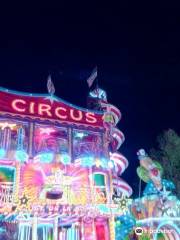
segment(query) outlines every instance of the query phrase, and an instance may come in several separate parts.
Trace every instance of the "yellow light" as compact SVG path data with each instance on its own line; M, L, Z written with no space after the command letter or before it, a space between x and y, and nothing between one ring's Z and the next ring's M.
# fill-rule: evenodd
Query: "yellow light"
M16 124L10 124L7 122L2 122L4 123L0 123L0 127L2 128L3 131L6 127L9 127L11 130L16 127Z
M100 167L101 166L101 162L100 159L96 159L95 161L96 167Z

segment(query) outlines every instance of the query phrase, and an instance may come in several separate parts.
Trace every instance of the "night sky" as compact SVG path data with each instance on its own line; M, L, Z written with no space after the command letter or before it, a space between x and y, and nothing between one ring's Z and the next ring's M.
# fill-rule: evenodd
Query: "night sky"
M180 85L180 6L169 5L164 0L163 4L149 5L125 3L119 6L103 4L99 6L92 3L81 5L72 5L66 6L60 1L59 5L47 4L32 6L5 6L1 9L0 20L0 86L15 90L36 93L45 93L47 76L51 74L56 90L56 95L74 104L85 107L88 90L86 80L94 67L98 65L98 77L99 85L107 91L109 101L120 108L123 116L119 126L126 136L126 140L120 150L129 160L129 167L122 176L129 182L136 194L138 179L136 175L136 169L138 162L135 152L142 147L148 151L155 143L156 136L164 130L171 128L180 133L179 93Z

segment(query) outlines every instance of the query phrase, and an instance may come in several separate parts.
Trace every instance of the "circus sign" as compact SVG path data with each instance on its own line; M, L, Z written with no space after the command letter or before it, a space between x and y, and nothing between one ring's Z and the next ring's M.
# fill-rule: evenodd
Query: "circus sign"
M47 95L39 95L33 96L32 94L16 93L4 90L0 90L0 114L7 113L8 114L39 119L44 119L57 121L64 122L69 122L74 123L85 124L99 127L103 126L103 122L102 118L103 114L99 113L91 112L85 109L76 107L71 104L67 103L60 99L56 97L53 98L53 102Z

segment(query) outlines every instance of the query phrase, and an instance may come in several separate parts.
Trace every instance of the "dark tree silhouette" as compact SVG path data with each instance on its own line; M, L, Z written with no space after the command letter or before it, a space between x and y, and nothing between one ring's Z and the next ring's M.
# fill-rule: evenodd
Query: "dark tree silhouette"
M174 130L170 129L166 131L165 131L157 137L157 148L154 148L150 150L150 154L151 158L158 161L162 164L164 171L163 178L173 181L176 186L176 193L179 198L180 196L180 183L179 179L180 169L180 137Z

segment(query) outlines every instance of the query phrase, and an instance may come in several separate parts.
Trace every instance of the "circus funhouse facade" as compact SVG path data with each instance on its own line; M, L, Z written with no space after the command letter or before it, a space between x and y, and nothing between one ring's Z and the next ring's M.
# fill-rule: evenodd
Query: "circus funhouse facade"
M161 166L150 159L143 149L138 152L138 157L140 161L140 166L137 170L139 178L147 183L143 197L134 200L130 199L133 190L120 176L128 166L128 160L118 150L124 140L124 134L116 127L121 117L121 113L118 108L107 102L106 92L99 88L91 92L88 97L88 109L80 108L64 101L53 95L43 94L33 94L16 92L1 88L0 93L0 240L101 240L142 239L179 239L179 201L173 194L174 184L162 178L163 170Z

